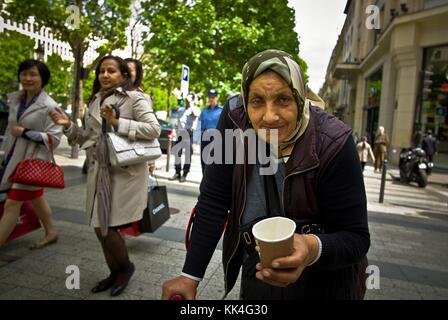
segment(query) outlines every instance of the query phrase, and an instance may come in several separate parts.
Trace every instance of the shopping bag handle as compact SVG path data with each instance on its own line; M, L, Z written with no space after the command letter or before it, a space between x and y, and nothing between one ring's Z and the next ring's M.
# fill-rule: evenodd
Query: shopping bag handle
M152 172L150 172L150 175L155 178L156 182L156 185L159 186L160 186L156 175Z
M54 146L52 134L51 135L47 133L48 142L52 163L56 164L55 158L54 157L54 153L53 148L54 150L53 144ZM37 152L40 146L38 143L35 143L35 146L30 159L35 159Z

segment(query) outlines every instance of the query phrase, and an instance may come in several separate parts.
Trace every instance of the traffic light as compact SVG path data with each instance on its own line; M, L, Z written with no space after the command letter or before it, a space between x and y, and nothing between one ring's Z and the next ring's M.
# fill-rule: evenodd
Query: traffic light
M423 85L423 94L429 94L432 92L432 88L433 80L431 80L432 75L433 77L434 72L426 70L424 70L423 73L423 77L422 81Z

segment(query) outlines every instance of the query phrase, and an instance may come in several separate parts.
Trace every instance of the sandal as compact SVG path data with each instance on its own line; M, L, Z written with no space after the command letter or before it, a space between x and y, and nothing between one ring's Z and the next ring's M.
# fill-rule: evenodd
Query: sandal
M35 250L40 249L48 245L56 243L58 240L58 234L55 234L51 235L47 235L43 238L37 242L30 246L30 250Z

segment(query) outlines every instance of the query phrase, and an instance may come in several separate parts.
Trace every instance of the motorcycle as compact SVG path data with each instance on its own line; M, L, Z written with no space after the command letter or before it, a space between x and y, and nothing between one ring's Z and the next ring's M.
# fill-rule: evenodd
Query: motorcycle
M432 163L428 163L425 151L420 148L405 148L401 150L400 155L399 165L400 179L401 182L406 183L417 182L418 186L422 188L426 187L427 183L427 177L430 173L432 168Z

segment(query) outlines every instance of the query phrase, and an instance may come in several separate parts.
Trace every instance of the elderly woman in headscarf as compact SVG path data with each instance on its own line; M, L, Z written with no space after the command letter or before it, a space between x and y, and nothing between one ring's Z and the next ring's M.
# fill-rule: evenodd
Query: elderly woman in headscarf
M207 166L202 182L185 262L181 275L164 283L162 298L167 299L180 294L186 299L194 299L199 284L226 224L223 245L223 262L225 277L225 295L229 294L237 279L242 265L240 298L248 299L361 299L365 291L365 269L367 265L366 254L370 245L370 239L367 221L367 205L363 180L358 158L350 129L335 117L322 111L322 100L307 88L303 74L298 64L290 54L277 50L266 50L252 57L244 66L242 76L241 95L228 99L217 128L223 133L225 129L241 129L244 133L253 130L270 145L279 167L270 175L261 175L262 162L248 163L252 152L257 152L256 148L245 148L244 164L224 162L226 147L222 146L223 158ZM255 222L274 215L286 216L296 222L292 255L273 260L272 268L261 265L252 237L247 236Z
M139 139L150 140L157 138L160 134L160 126L146 97L140 92L133 90L129 68L124 60L115 56L105 56L100 61L96 69L94 82L85 122L86 129L79 127L68 118L60 109L56 109L50 115L54 123L64 126L64 133L67 137L70 144L79 144L86 152L88 167L86 201L86 210L88 221L94 228L102 247L105 259L111 274L91 289L94 294L110 289L111 296L120 295L125 289L135 270L134 264L130 261L124 240L119 232L120 229L142 219L143 212L147 205L147 184L148 178L146 162L125 166L111 167L108 156L109 151L104 131L109 132L114 132L123 137L135 137Z

